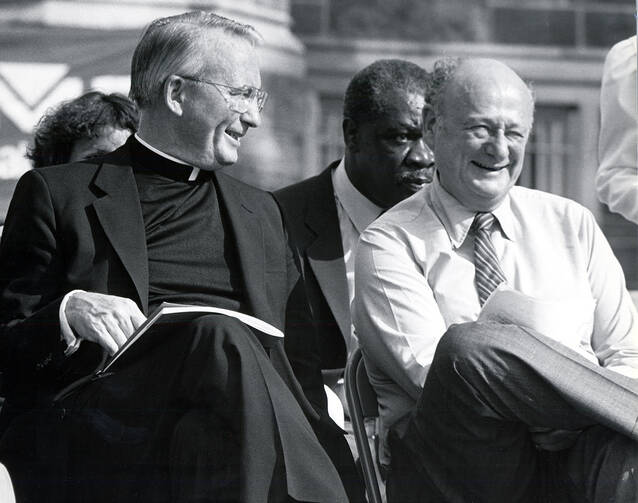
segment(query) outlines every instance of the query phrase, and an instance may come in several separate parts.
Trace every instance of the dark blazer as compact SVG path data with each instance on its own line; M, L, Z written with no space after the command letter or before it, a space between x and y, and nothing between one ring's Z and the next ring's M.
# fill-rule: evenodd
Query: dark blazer
M92 370L102 356L96 344L85 344L66 362L63 357L65 345L61 342L58 311L63 296L74 288L132 298L147 315L148 299L148 269L144 227L137 189L130 164L129 146L125 144L121 149L99 159L35 170L26 173L18 183L8 213L0 247L0 361L4 374L4 388L8 401L28 408L36 396L46 398L72 380ZM271 195L220 173L215 173L220 192L220 209L227 214L237 246L248 313L284 329L287 294L298 276L286 242L280 213Z
M352 457L342 432L335 431L336 425L328 418L325 392L323 386L322 369L341 369L345 367L347 356L345 336L349 336L351 320L343 249L331 175L338 162L334 162L320 174L275 192L275 197L281 208L295 259L301 275L290 296L288 307L288 317L297 310L296 305L310 307L311 325L308 330L295 330L285 333L284 346L292 367L307 397L322 416L321 424L333 426L321 431L316 427L315 431L337 467L351 502L365 501L362 483L352 461Z
M308 379L317 374L313 366L319 365L321 369L339 369L345 366L347 356L345 338L349 336L351 320L343 249L331 175L338 162L335 162L318 175L275 192L275 197L281 208L293 250L298 260L307 298L311 309L315 340L308 341L308 333L299 335L307 338L304 342L292 337L285 341L286 348L298 378L304 387L309 387Z

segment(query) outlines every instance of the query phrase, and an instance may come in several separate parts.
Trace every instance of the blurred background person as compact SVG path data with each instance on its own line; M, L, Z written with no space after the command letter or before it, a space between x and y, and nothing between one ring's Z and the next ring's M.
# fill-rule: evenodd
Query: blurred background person
M628 220L638 224L638 160L637 59L637 48L636 35L618 43L612 47L605 60L602 82L600 103L601 123L599 142L599 165L596 177L596 187L599 199L608 206L610 210L620 214Z
M138 112L134 103L126 97L117 93L108 94L98 91L91 91L48 110L39 121L34 131L33 142L26 153L34 168L71 162L109 153L122 145L130 135L136 131L138 123Z

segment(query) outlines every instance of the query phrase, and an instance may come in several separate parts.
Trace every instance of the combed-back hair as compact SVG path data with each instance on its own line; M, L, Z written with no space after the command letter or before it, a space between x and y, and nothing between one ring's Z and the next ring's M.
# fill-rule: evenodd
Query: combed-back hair
M431 75L431 82L426 97L426 102L431 105L437 116L442 110L442 98L444 89L456 72L457 68L463 60L460 58L445 58L435 61Z
M451 81L458 68L468 58L443 58L435 61L431 76L431 80L429 88L425 98L426 103L430 104L438 117L443 111L444 101L443 96L448 83ZM535 99L534 92L531 82L524 82L530 95L531 102L533 106Z
M195 11L157 19L148 26L142 35L134 53L131 64L131 87L129 95L140 109L153 105L160 96L166 78L171 75L198 76L204 69L205 61L203 39L211 30L219 32L220 36L239 37L254 46L262 44L262 38L253 27L215 14L211 12Z
M408 61L397 59L383 59L378 60L361 70L354 76L349 84L345 94L343 116L359 123L377 119L387 112L389 102L397 93L402 91L426 96L429 85L430 77L428 72L417 64Z
M68 162L75 142L81 139L97 137L101 134L103 128L108 126L118 129L125 129L135 133L138 125L138 112L134 103L126 97L118 93L106 94L99 91L91 91L79 97L62 103L47 110L35 127L32 144L27 150L27 158L31 160L34 168L64 163Z

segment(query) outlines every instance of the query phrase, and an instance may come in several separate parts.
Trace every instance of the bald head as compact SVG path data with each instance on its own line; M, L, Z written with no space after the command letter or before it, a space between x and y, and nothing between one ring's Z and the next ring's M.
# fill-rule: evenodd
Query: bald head
M530 89L514 71L503 63L489 59L469 59L452 64L448 62L435 68L435 81L439 91L433 99L434 108L425 111L424 122L427 143L433 147L441 185L464 206L471 211L492 211L502 202L511 188L516 182L522 170L526 144L532 127L534 104Z
M493 59L483 58L479 59L468 59L460 61L454 72L451 73L447 84L443 87L441 95L441 106L452 103L458 106L459 100L466 101L471 97L481 97L489 90L500 92L503 97L507 96L516 97L523 112L529 115L531 121L533 117L534 105L534 99L531 91L527 84L509 67L503 63Z

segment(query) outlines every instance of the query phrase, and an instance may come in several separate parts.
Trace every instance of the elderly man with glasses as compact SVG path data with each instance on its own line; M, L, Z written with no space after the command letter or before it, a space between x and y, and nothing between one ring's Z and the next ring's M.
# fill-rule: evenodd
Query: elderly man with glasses
M340 478L310 427L317 417L302 394L278 338L258 333L234 317L208 314L172 325L141 354L101 377L70 384L90 373L104 356L115 352L162 302L213 306L255 316L283 330L287 297L298 276L285 240L281 217L272 196L217 172L218 168L236 163L242 137L261 122L260 113L266 101L255 52L261 38L253 28L209 13L193 12L154 21L143 34L132 59L130 94L140 109L139 130L118 150L101 158L31 171L19 181L8 215L0 251L0 360L5 380L4 435L0 444L0 460L9 467L20 501L244 501L248 502L313 501L330 503L347 500ZM298 304L292 324L303 327L304 305Z

